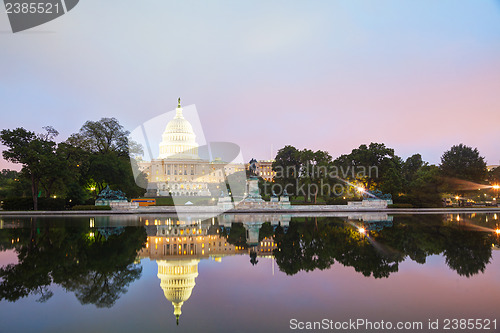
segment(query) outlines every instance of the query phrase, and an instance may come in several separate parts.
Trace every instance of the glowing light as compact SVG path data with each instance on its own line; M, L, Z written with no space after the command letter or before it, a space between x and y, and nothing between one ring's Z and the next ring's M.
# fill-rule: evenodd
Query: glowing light
M366 190L362 187L357 187L357 191L359 192L363 192Z
M500 235L500 229L497 228L495 231L497 235Z
M492 188L496 190L499 190L500 189L500 185L496 184L497 185L493 185Z
M458 200L461 198L458 196L456 196L455 199Z
M362 234L365 234L366 233L366 229L362 227L357 230Z

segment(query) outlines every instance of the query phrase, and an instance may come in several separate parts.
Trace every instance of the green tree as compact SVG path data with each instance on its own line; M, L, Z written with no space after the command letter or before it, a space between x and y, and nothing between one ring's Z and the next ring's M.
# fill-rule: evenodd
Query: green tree
M133 141L128 139L129 132L125 130L121 124L114 118L103 118L98 121L87 121L82 127L79 132L71 135L65 143L73 148L72 157L80 167L80 184L96 184L98 192L102 191L107 185L123 191L130 197L141 196L145 191L137 185L132 171L130 154L142 153L142 147ZM140 174L137 179L142 187L146 187L146 174Z
M14 170L4 169L0 172L0 186L6 185L12 181L15 181L20 175L18 174L20 173Z
M368 190L381 189L384 182L392 182L386 186L392 192L396 192L400 190L401 182L401 159L395 155L394 149L386 147L385 144L371 142L369 146L363 144L359 148L353 149L351 153L346 155L342 155L334 161L334 165L341 171L340 176L346 178L349 182L360 183Z
M496 184L500 184L500 167L497 167L489 171L489 177L490 183Z
M21 173L14 170L3 169L0 173L0 198L17 197L21 197L26 194L27 196L31 191L30 186L26 182Z
M328 152L319 150L315 152L305 149L299 152L299 157L301 162L300 177L300 184L305 185L306 191L306 197L305 195L306 202L310 200L311 194L314 198L314 203L316 203L318 194L322 192L322 188L323 184L330 184L329 174L332 161L332 158ZM323 193L323 195L327 195L330 193ZM315 191L312 194L311 191Z
M79 147L86 151L94 153L104 153L115 152L119 154L119 155L128 156L129 152L128 136L129 132L124 129L117 119L113 118L103 118L98 121L88 121L83 125L78 133L73 134L68 138L67 142L75 147Z
M407 194L409 199L410 203L417 207L441 207L442 205L440 193L440 190L443 185L443 180L440 175L440 171L438 167L433 165L426 165L419 169L414 176L415 179L409 184L409 190Z
M395 196L401 192L403 188L403 178L401 174L401 167L402 163L399 157L396 157L392 159L386 160L386 163L389 164L385 169L381 181L380 190L385 193L389 193Z
M286 189L289 194L293 196L296 192L296 185L299 178L300 172L302 166L301 155L299 150L292 146L288 145L278 151L274 161L272 165L273 171L276 172L274 179L277 184L281 185L283 189L287 188Z
M31 181L31 189L33 201L33 206L34 210L38 210L38 199L40 183L46 177L59 171L52 167L55 155L56 143L52 140L58 133L50 127L46 127L47 133L42 135L37 136L34 132L28 131L23 128L17 128L13 130L2 130L0 133L0 140L8 149L2 152L5 159L14 163L18 163L22 165L22 175Z
M402 182L403 180L402 186L404 192L408 192L410 183L416 179L416 175L420 168L424 166L425 164L420 154L415 154L405 160L402 166Z
M459 144L451 147L451 149L442 154L440 168L444 177L456 178L479 183L484 182L487 178L487 171L485 159L480 154L477 148L470 147L463 144Z

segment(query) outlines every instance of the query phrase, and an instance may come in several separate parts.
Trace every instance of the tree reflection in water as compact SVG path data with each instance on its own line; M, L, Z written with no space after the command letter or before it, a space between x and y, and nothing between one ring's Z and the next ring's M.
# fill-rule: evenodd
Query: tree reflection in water
M393 226L377 231L372 231L367 236L354 227L339 219L325 218L310 219L304 218L292 219L286 233L280 228L276 228L274 241L278 244L273 253L280 270L291 276L301 271L323 270L331 267L336 262L353 268L364 275L382 279L399 270L399 263L408 258L423 265L429 255L443 254L448 266L462 276L469 277L484 271L492 256L492 244L498 245L498 239L490 229L479 230L468 224L449 223L443 220L443 215L433 215L417 216L397 216Z
M484 271L492 256L492 248L499 247L499 236L495 234L497 216L482 214L476 215L467 216L420 215L396 216L392 224L379 224L333 217L312 217L294 218L285 225L276 222L268 223L264 214L257 238L260 246L247 243L250 233L245 228L245 218L240 215L237 222L233 218L225 216L223 225L216 222L207 222L207 236L220 237L239 249L234 254L246 252L250 255L250 263L256 266L261 255L273 255L280 270L289 275L294 275L301 271L325 270L337 264L351 267L366 277L385 278L398 271L400 263L409 259L423 265L430 255L442 255L448 267L462 276L469 277ZM0 251L12 249L17 253L18 262L0 268L0 300L14 301L32 294L40 296L38 301L44 302L52 297L51 285L56 284L75 294L81 304L93 304L98 307L111 307L127 291L127 287L141 276L142 267L134 263L147 240L145 227L90 228L86 225L72 221L67 227L51 223L39 223L34 217L29 224L29 228L0 229ZM210 246L206 246L207 253L202 252L202 256L210 257ZM257 225L253 215L253 225Z
M36 220L32 218L29 229L6 229L2 230L0 239L3 249L14 248L18 257L18 263L0 268L0 300L15 301L31 294L40 295L38 301L45 302L53 295L49 288L52 283L60 285L68 291L74 292L79 301L83 304L93 304L99 307L111 307L121 295L125 293L129 284L140 277L143 268L134 263L137 253L143 246L146 240L146 233L144 228L131 227L121 227L121 233L103 236L98 229L71 227L53 227L48 223L44 223L40 230Z

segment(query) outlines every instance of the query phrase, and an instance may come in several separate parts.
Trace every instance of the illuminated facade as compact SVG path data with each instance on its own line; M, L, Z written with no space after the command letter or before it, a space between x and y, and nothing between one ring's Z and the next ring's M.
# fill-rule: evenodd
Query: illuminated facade
M210 229L210 225L193 224L189 225L175 225L166 223L166 225L158 225L152 230L156 230L154 235L148 236L146 246L139 253L140 258L146 257L157 260L166 259L176 259L180 260L187 258L207 259L212 256L220 257L225 255L246 254L246 250L228 243L226 237L221 236L218 229Z
M487 169L489 172L492 171L497 168L500 167L500 165L491 165L487 166Z
M267 181L272 182L276 174L276 172L274 172L272 168L272 164L275 160L258 160L256 164L256 170L257 176L261 177ZM246 169L248 170L250 165L246 163Z
M215 158L211 161L200 158L195 134L191 124L183 117L183 110L179 101L175 117L166 125L159 147L159 158L152 161L138 161L139 170L147 175L148 181L148 196L205 196L216 195L220 193L211 193L209 184L218 184L225 181L227 175L240 171L244 171L244 164L227 163L219 158Z

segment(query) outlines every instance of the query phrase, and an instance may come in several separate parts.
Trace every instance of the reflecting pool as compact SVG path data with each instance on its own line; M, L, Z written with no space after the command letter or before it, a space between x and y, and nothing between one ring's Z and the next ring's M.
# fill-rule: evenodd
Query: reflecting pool
M223 215L208 219L194 216L187 221L178 221L175 216L15 217L0 217L0 332L281 332L310 328L344 332L357 331L471 332L500 331L500 251L499 216L493 213L393 215L374 213L350 214L317 216L283 215Z

